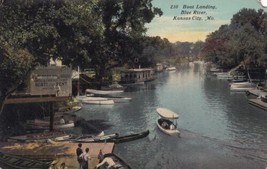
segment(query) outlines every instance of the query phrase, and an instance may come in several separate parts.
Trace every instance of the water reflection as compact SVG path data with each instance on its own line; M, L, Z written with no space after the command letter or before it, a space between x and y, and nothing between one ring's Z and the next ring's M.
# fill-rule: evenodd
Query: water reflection
M173 168L204 168L202 169L214 168L218 169L223 168L264 168L267 160L267 125L266 121L267 117L267 113L248 104L245 94L236 94L230 93L229 89L228 82L214 78L205 78L203 65L191 64L179 67L177 71L173 72L164 72L158 75L157 80L148 83L141 87L137 87L123 94L129 97L133 97L132 101L128 103L116 104L111 107L107 108L88 106L86 112L91 115L82 115L87 118L96 118L105 119L108 123L112 125L105 133L117 132L122 133L137 132L150 129L149 137L135 141L116 145L115 152L122 156L134 168L156 169ZM181 131L181 138L167 136L156 128L156 120L158 116L155 110L158 107L166 107L180 114L180 118L178 121L178 126Z

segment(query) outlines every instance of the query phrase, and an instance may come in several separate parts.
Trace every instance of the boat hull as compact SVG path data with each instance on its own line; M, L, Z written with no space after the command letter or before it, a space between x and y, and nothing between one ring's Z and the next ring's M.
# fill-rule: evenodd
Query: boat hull
M123 160L115 154L113 153L106 153L108 154L104 154L104 158L102 163L100 163L94 168L99 169L108 169L108 166L104 165L110 162L108 162L111 158L112 161L112 163L110 167L111 168L116 168L127 169L131 169L131 167ZM108 159L109 157L109 160Z
M83 103L89 104L104 105L113 105L114 103L114 101L112 100L84 100Z
M51 165L53 161L56 161L52 159L34 159L26 158L21 156L17 156L9 154L6 154L2 152L0 152L0 162L12 168L17 169L47 169Z
M169 127L172 123L175 127L175 125L173 124L174 123L169 120L161 118L159 118L156 123L157 123L158 128L163 132L166 134L171 135L178 135L180 132L175 128L176 129L171 129L167 127L166 128L162 127L162 123L165 122L168 124Z
M102 90L90 89L86 89L86 93L88 93L100 95L107 95L118 94L124 92L124 90L119 90L121 89L115 90Z

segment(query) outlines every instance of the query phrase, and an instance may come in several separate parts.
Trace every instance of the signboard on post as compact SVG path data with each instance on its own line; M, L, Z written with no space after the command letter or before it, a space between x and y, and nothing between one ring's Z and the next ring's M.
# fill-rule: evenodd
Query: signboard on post
M52 66L44 67L40 66L35 69L31 74L30 81L30 94L33 95L47 95L66 96L71 96L72 94L72 72L71 68L64 66Z

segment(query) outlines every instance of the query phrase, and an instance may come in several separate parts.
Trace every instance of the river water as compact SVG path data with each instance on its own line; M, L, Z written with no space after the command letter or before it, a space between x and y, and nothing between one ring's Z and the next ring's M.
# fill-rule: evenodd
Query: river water
M265 169L267 166L267 112L250 105L244 93L231 93L229 89L229 83L225 80L219 80L215 78L209 78L205 76L205 72L202 64L190 64L180 67L176 72L164 72L157 75L157 79L142 86L131 88L121 95L131 97L132 101L128 103L119 103L111 106L91 105L84 105L84 109L76 114L88 120L102 120L108 127L104 132L108 134L117 132L122 135L131 133L140 132L149 129L151 133L145 138L130 142L118 144L115 147L114 152L125 160L133 169L242 169ZM156 120L158 116L155 110L158 107L164 107L173 110L179 114L178 127L181 133L180 137L176 136L169 136L160 131L156 125Z

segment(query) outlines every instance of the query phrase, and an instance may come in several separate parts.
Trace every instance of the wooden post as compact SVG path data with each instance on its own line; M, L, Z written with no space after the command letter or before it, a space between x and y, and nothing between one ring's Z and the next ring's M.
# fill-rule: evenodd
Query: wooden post
M53 129L54 119L54 114L55 116L54 109L54 102L49 102L49 105L50 109L49 107L50 115L50 121L49 130L52 131L53 131L54 127Z

